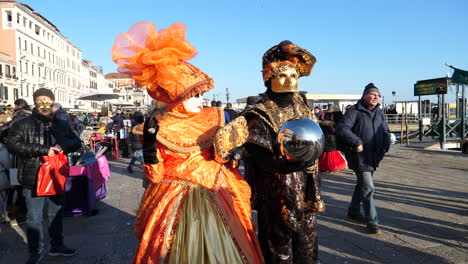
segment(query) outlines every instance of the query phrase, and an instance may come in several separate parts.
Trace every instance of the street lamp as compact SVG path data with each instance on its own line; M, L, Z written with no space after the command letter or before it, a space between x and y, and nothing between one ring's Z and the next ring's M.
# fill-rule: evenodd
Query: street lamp
M392 91L393 101L394 104L396 93L395 91Z

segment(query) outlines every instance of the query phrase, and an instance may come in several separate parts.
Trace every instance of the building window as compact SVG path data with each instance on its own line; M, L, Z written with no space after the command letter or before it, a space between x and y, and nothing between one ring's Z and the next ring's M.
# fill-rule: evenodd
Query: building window
M40 35L40 27L37 25L35 25L35 33L38 35Z
M21 23L20 22L20 18L21 16L18 12L17 15L17 24Z
M23 27L26 27L26 19L27 21L26 17L23 17Z
M24 50L27 51L27 40L24 40L25 45L24 46Z
M33 22L31 21L29 21L29 28L32 29Z
M32 64L31 71L31 75L34 76L34 64Z
M2 66L4 65L0 64L0 76L4 75L3 74Z
M19 37L18 39L19 49L21 49L21 38Z
M20 72L23 72L22 67L22 61L20 59Z
M33 56L33 43L31 43L31 50L30 51Z
M12 15L11 11L6 11L7 19L7 25L8 27L12 27Z
M13 66L12 69L12 77L15 79L17 79L16 72L16 67Z
M14 100L20 99L19 98L19 89L18 88L14 88L13 92L14 90Z
M8 87L3 85L3 83L0 83L0 99L8 100Z
M7 78L11 78L11 69L9 65L6 65L5 70L7 71L5 73Z
M26 61L25 66L25 73L28 73L28 64Z

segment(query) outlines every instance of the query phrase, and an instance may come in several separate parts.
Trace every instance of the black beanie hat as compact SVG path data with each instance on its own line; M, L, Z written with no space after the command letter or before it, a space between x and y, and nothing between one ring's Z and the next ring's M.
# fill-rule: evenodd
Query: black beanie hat
M52 101L55 101L55 97L53 92L50 90L46 88L41 88L37 90L33 93L33 101L36 102L36 98L40 96L45 96L49 97Z
M374 91L379 93L380 96L380 92L379 90L373 83L369 83L365 88L363 92L363 95L366 95L367 93L374 92Z

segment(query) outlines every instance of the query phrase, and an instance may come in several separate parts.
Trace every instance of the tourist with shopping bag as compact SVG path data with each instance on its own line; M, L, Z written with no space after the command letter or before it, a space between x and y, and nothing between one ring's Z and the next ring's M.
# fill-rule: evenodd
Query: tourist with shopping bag
M76 251L65 246L63 240L63 211L64 197L63 193L44 196L39 196L36 187L38 183L38 172L43 164L47 163L42 156L52 157L63 153L65 154L76 151L81 147L80 140L74 133L66 121L53 118L52 107L55 97L51 90L45 88L41 88L32 93L35 106L31 115L13 124L8 134L7 143L8 150L18 158L18 176L23 189L23 194L26 201L27 210L26 231L30 256L27 263L40 263L44 249L43 232L43 210L48 204L49 228L49 234L51 242L50 256L75 256Z

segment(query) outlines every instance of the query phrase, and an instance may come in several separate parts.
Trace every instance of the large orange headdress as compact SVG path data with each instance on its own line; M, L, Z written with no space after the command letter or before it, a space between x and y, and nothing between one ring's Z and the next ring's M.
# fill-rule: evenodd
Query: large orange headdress
M185 39L185 25L181 23L176 23L167 28L157 32L154 23L144 21L135 23L128 32L119 34L115 40L112 50L112 59L119 67L118 72L129 74L139 85L147 87L148 94L156 100L166 103L176 103L207 91L214 87L214 81L207 75L191 64L185 61L192 59L197 53L196 49Z

